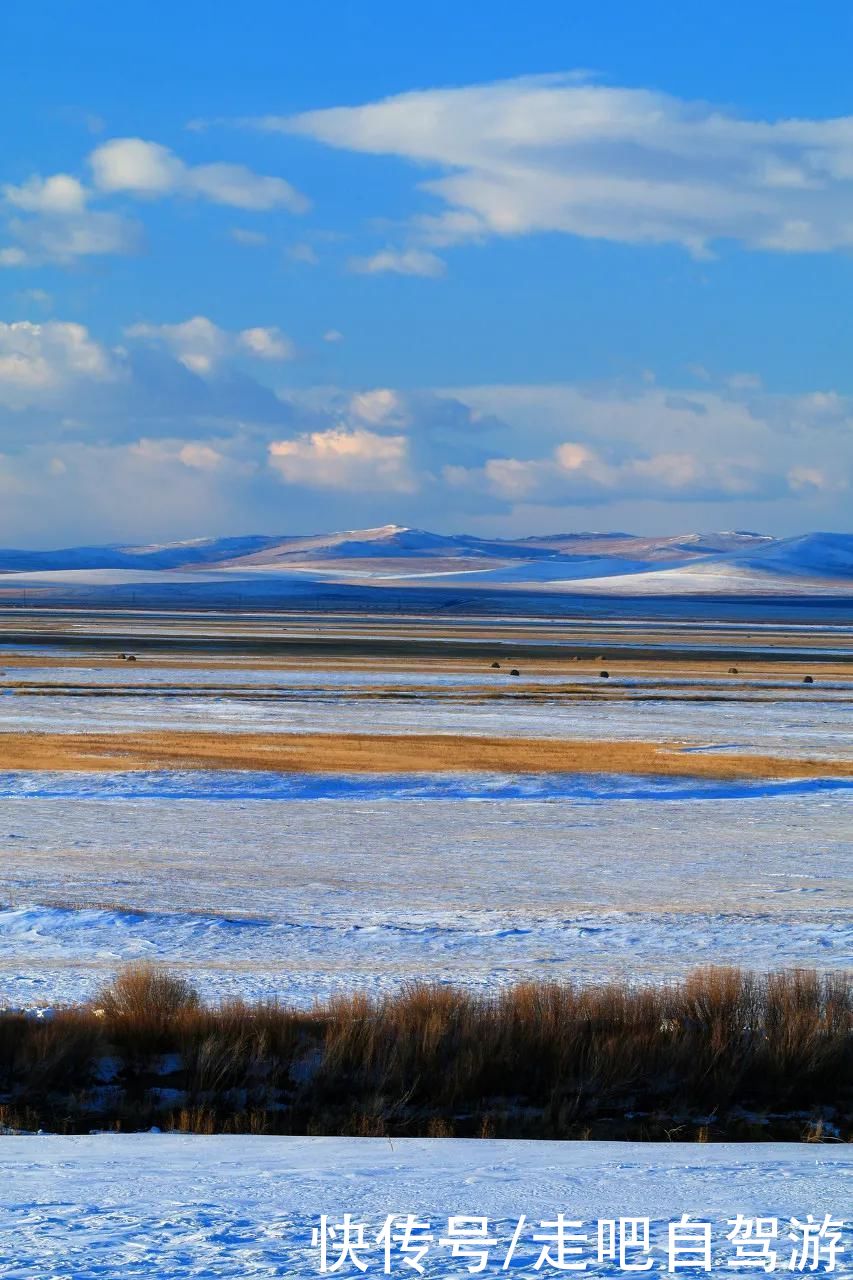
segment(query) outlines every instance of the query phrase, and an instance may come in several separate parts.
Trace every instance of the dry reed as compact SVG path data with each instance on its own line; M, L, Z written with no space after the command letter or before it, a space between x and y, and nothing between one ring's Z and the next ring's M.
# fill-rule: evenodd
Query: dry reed
M89 1006L60 1011L50 1020L0 1013L0 1123L63 1129L164 1127L198 1131L547 1137L612 1136L661 1138L680 1125L698 1141L714 1137L850 1137L853 1096L853 988L849 976L797 971L758 976L731 969L699 969L681 983L659 986L610 983L592 987L526 983L485 995L418 983L379 1000L353 994L300 1010L276 1004L204 1006L185 979L144 966L126 971Z

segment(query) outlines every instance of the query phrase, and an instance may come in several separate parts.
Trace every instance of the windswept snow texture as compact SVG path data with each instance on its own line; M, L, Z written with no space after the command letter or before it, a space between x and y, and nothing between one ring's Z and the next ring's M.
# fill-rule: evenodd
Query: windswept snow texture
M840 799L853 798L853 779L829 778L718 780L706 778L653 777L612 774L548 774L450 773L360 774L285 773L244 770L219 770L209 771L158 770L144 771L81 773L70 771L0 771L0 799L142 800L271 801L369 801L374 802L455 800L535 802L566 801L576 805L596 805L610 801L738 801L759 798L825 796Z
M663 979L704 963L732 963L765 970L796 964L836 970L853 964L853 878L849 853L853 787L831 780L723 784L703 780L472 775L384 777L175 772L116 774L4 774L0 781L0 1002L25 1007L87 998L126 960L151 959L189 972L206 996L275 996L303 1004L343 990L388 991L413 978L481 987L526 978L595 980L610 976Z
M85 1280L123 1275L168 1280L189 1277L314 1277L320 1273L319 1250L311 1241L322 1215L335 1225L347 1214L364 1228L363 1273L347 1260L337 1273L343 1277L382 1276L386 1258L374 1241L389 1215L409 1215L427 1224L432 1241L423 1258L423 1274L434 1279L466 1275L477 1259L457 1258L442 1244L451 1215L484 1216L490 1239L483 1275L530 1276L545 1242L533 1240L561 1213L583 1225L569 1229L592 1238L579 1258L593 1256L586 1273L602 1277L625 1275L616 1261L595 1261L598 1220L649 1218L651 1275L668 1274L668 1226L684 1214L710 1224L712 1275L764 1275L762 1269L730 1267L736 1248L727 1236L737 1215L778 1219L778 1270L785 1274L796 1240L787 1239L791 1219L830 1217L842 1225L835 1274L849 1275L852 1238L850 1215L853 1155L846 1147L790 1144L660 1144L418 1139L360 1139L101 1134L87 1137L3 1137L0 1157L0 1269L11 1280ZM405 1255L393 1251L389 1272L408 1275ZM562 1274L547 1264L538 1275ZM629 1251L629 1261L644 1263L645 1257ZM816 1273L825 1274L825 1254Z
M657 979L668 970L689 932L692 964L742 965L745 955L767 961L766 967L850 967L853 963L853 927L841 918L804 922L793 916L759 916L744 914L660 913L651 931L641 912L577 912L564 919L527 913L412 914L393 923L379 912L358 922L329 916L321 922L271 921L171 913L145 914L111 910L32 907L0 910L0 946L15 974L9 979L7 1001L25 1006L44 1002L75 1003L92 997L118 965L156 960L188 974L205 999L239 998L282 999L305 1007L348 989L376 996L397 989L402 981L426 980L487 989L524 979L587 980L597 977L613 953L636 960L629 973Z

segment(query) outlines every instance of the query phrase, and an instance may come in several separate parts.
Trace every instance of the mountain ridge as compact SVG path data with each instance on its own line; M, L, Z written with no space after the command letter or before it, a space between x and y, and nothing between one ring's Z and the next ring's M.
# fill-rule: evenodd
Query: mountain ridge
M582 532L489 539L469 534L443 534L392 524L364 529L280 536L259 534L191 539L169 543L91 545L44 551L0 549L0 588L6 596L18 590L105 589L124 586L144 591L146 585L217 588L285 594L308 590L310 583L379 589L385 586L416 588L561 594L814 594L853 593L853 534L815 532L784 538L742 530L650 536L618 532Z
M87 544L50 550L0 548L0 573L34 570L148 568L155 569L186 569L206 564L233 567L335 558L404 557L423 559L440 554L456 558L539 559L547 556L624 554L629 548L652 556L673 557L708 554L746 543L759 545L779 541L767 535L738 531L649 536L614 531L527 535L521 538L488 538L467 534L439 534L413 527L391 524L371 528L306 534L203 537L164 543L131 544L125 543Z

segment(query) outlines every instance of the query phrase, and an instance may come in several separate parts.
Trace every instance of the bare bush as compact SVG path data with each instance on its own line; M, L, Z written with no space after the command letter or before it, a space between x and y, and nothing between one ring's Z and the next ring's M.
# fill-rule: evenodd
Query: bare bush
M96 997L95 1006L110 1020L126 1020L139 1023L163 1023L180 1014L198 1009L201 1003L197 992L186 979L148 964L128 966Z
M386 998L338 997L304 1012L275 1004L204 1006L187 980L150 967L136 967L121 974L95 1004L41 1021L18 1014L0 1014L0 1087L9 1116L39 1117L39 1127L170 1127L195 1131L495 1135L539 1137L626 1136L661 1139L677 1129L694 1138L802 1136L803 1115L815 1116L810 1133L853 1137L853 987L849 976L793 971L761 977L721 967L697 970L682 982L659 986L607 983L592 987L530 982L485 995L439 985L413 984ZM114 1082L107 1094L97 1086L96 1063L109 1060ZM165 1071L172 1104L157 1100Z

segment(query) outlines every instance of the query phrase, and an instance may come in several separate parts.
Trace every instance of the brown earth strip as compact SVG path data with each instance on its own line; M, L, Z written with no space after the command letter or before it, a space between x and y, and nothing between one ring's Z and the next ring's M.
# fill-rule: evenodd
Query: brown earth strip
M565 741L443 735L407 735L163 732L86 734L0 733L0 770L123 771L154 769L233 769L328 773L384 773L489 771L503 773L619 773L637 775L704 777L717 779L770 778L853 777L853 762L739 753L685 751L680 743Z

